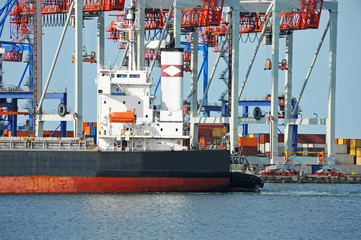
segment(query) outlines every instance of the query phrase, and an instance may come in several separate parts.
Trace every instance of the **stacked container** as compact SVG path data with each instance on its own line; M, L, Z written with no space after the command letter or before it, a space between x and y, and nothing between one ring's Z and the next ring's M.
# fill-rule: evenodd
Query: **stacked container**
M350 154L354 156L355 156L355 164L357 165L361 165L361 139L350 139Z
M247 155L257 155L258 153L257 147L258 145L258 140L257 138L243 137L239 137L238 140L238 146L242 154Z
M92 138L94 139L94 143L96 143L97 127L97 123L95 122L83 122L83 136L86 138Z

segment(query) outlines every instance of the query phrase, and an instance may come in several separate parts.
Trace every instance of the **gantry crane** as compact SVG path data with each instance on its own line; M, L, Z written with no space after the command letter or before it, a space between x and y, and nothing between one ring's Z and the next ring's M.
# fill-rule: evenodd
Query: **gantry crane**
M41 55L38 49L41 48L41 26L63 26L65 23L66 14L71 11L75 1L68 0L50 1L44 0L40 1L18 0L7 0L5 6L1 9L1 13L6 12L6 18L9 14L12 34L11 38L13 42L18 42L22 45L27 39L31 39L32 52L29 54L32 65L29 69L31 74L29 84L29 89L33 90L32 108L31 113L38 114L36 113L41 112L41 99L49 95L42 92L41 73L42 72ZM82 0L82 9L87 17L97 17L101 12L118 10L123 11L125 0ZM22 48L13 48L4 52L3 56L3 60L8 61L21 61L22 53ZM66 93L61 96L61 104L66 103L65 97ZM62 132L65 134L66 125L62 122ZM30 31L29 25L33 25L33 30ZM16 135L16 130L11 132ZM30 119L32 119L32 114L30 114ZM2 25L5 22L1 21ZM36 125L36 120L33 124ZM79 125L82 126L80 121Z

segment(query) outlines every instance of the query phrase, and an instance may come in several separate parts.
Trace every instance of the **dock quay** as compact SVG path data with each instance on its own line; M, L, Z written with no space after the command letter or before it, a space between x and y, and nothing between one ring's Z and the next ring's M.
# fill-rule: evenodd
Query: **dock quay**
M260 177L264 183L310 183L339 184L361 184L361 175L347 175L343 177L325 176L321 176L306 175L302 176L260 176Z

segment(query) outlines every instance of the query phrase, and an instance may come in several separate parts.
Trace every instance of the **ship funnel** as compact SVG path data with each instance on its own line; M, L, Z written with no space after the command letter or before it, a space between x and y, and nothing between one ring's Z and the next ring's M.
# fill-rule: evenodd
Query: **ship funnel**
M182 84L183 76L183 48L165 48L161 50L161 83L162 105L162 109L170 111L181 111L183 106L182 90L183 88Z

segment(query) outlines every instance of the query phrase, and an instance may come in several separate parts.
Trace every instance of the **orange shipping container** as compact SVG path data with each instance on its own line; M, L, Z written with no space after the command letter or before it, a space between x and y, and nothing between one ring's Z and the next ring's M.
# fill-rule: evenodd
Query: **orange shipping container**
M91 127L90 126L86 126L85 133L85 135L91 135Z
M258 145L258 140L259 139L255 138L239 137L238 140L238 146L246 147L250 146L248 147L254 146L252 147L257 147Z
M199 141L202 147L203 145L203 148L206 144L205 137L201 137L200 136Z
M259 134L259 142L260 144L264 144L265 142L265 134Z

